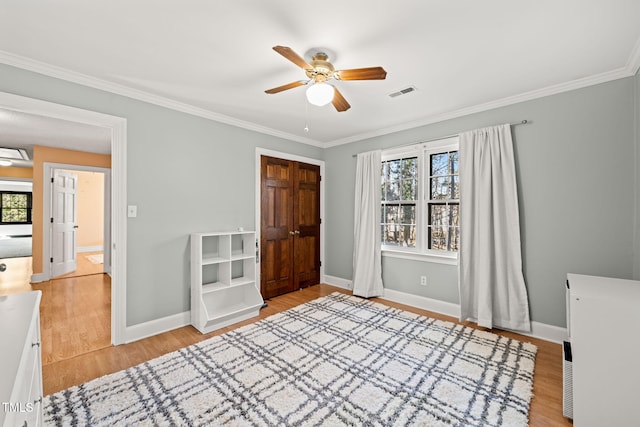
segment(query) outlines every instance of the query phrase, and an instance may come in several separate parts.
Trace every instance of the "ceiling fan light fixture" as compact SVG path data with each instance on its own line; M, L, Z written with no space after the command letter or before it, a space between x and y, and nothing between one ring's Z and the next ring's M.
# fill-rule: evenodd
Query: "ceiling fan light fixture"
M329 103L333 100L335 90L333 86L323 82L319 82L321 83L316 83L310 86L306 91L307 100L312 104L318 106L323 106Z

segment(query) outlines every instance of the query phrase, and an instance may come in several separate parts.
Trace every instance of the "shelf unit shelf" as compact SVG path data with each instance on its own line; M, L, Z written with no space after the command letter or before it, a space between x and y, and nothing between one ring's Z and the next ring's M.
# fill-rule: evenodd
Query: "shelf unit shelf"
M191 233L191 324L203 334L258 315L264 302L257 286L256 280L257 256L255 251L256 245L256 236L254 231Z

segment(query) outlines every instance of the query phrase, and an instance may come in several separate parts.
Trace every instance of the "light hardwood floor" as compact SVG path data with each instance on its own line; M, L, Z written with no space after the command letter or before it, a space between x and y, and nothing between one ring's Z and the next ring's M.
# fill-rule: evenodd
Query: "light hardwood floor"
M28 284L32 273L31 257L14 258L0 260L7 265L7 270L0 275L0 295L37 290L42 290L40 312L41 317L42 359L44 365L50 363L71 358L106 347L111 346L110 326L111 304L110 276L102 273L104 265L91 263L86 256L102 253L100 251L90 253L79 253L77 259L77 270L51 280L35 284Z
M268 307L261 310L259 317L203 335L192 327L188 326L125 345L107 347L71 358L45 363L43 367L44 387L45 394L50 394L101 376L134 366L148 360L230 330L333 292L351 293L346 290L327 285L321 284L268 300ZM572 426L571 422L562 416L562 351L560 345L503 331L493 331L500 334L524 341L528 341L538 346L534 379L534 396L531 404L530 419L530 426ZM456 319L376 298L378 302L427 316L455 322ZM109 323L109 317L105 316L104 322ZM42 347L46 346L44 335Z

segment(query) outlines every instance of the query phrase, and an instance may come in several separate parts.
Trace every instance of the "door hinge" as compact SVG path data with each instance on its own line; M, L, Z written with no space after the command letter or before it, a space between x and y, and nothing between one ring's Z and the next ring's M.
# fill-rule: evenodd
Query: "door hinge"
M54 222L54 218L52 216L50 219L50 223L53 223Z
M51 257L50 260L51 263L55 262L54 261L53 257Z
M51 183L54 183L54 179L53 176L51 179Z
M322 261L319 261L319 266L322 266Z

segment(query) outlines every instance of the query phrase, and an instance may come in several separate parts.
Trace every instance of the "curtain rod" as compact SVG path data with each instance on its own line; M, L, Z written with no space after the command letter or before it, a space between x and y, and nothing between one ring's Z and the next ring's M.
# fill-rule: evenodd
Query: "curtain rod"
M410 143L397 146L388 148L398 148L430 142L454 137L459 136L459 132L458 134L454 134L431 139L424 141ZM512 126L515 126L527 124L531 123L529 120L525 119L521 121L516 123L511 123L508 125ZM357 157L357 153L352 155L353 158Z

